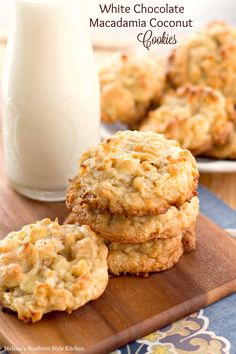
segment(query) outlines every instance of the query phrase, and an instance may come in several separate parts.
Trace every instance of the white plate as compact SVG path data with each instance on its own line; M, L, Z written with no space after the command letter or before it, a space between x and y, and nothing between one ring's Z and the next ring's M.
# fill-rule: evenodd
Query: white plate
M236 161L224 160L218 160L210 158L205 158L199 157L201 158L197 158L197 162L198 168L200 172L217 173L223 173L236 172ZM119 123L115 124L108 125L102 124L101 127L101 134L102 140L106 139L112 136L115 132L119 130L124 130L128 128L124 125Z
M219 173L223 173L236 172L236 161L224 160L220 160L209 158L202 158L198 157L197 160L198 168L200 172Z

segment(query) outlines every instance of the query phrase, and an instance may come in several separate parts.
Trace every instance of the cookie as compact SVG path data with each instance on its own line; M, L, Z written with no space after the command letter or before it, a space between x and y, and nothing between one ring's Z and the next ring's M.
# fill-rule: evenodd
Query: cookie
M236 128L234 128L234 130L230 137L228 142L225 143L227 144L221 145L215 145L209 150L204 153L205 156L220 159L227 159L236 160Z
M167 81L174 87L178 87L188 83L196 85L200 84L210 86L221 91L225 96L231 98L234 103L236 103L236 29L222 21L216 21L211 23L201 31L195 34L182 44L174 49L169 59Z
M176 264L183 253L188 253L196 248L195 223L195 219L190 226L177 236L172 238L150 240L150 241L142 243L123 243L106 241L108 249L108 264L109 272L115 275L125 274L127 273L139 275L146 275L152 272L157 272L167 270ZM74 214L70 213L64 223L78 224L74 217Z
M142 123L140 127L140 131L152 131L164 134L166 138L177 140L183 149L188 149L196 156L210 149L214 144L223 145L227 140L233 130L233 125L232 121L233 115L233 106L229 104L225 97L217 90L204 86L198 86L186 85L168 93L164 98L161 106L155 110L150 112L147 118Z
M184 231L182 241L183 246L184 250L184 253L188 253L190 252L196 248L196 238L195 233L196 223L192 223L192 224L189 228Z
M19 319L28 322L35 322L40 320L44 314L56 310L70 312L80 307L89 301L98 298L104 291L108 282L107 259L107 248L102 239L97 237L88 226L66 225L60 226L57 221L53 222L49 219L45 219L36 223L23 227L20 231L11 233L4 239L0 241L0 300L3 306L17 312Z
M164 214L172 206L180 207L195 195L199 176L195 159L189 151L181 149L176 141L168 140L161 135L151 132L124 131L118 132L113 136L100 144L84 153L80 160L80 167L78 176L73 179L67 193L67 207L72 210L80 205L87 204L93 209L97 209L103 212L108 211L113 214L137 216Z
M108 267L110 272L115 275L126 274L126 273L140 275L144 275L153 272L160 272L169 269L176 264L184 252L188 252L195 248L195 229L193 224L188 231L187 229L182 235L169 239L162 239L152 240L144 243L136 244L113 243L108 244Z
M131 54L124 54L117 57L108 65L103 67L100 72L101 93L102 115L102 121L106 123L122 122L128 125L133 125L142 119L146 114L151 104L157 102L160 98L164 89L165 75L164 68L155 60L151 57Z
M196 220L199 210L199 202L198 197L193 197L190 202L185 203L178 209L174 206L169 208L165 215L163 214L151 216L133 216L117 215L106 212L102 213L92 209L87 205L78 206L73 209L72 224L74 219L81 225L90 225L91 229L99 235L104 238L112 241L126 243L139 243L148 241L152 239L161 238L170 238L175 237L182 233L186 229Z

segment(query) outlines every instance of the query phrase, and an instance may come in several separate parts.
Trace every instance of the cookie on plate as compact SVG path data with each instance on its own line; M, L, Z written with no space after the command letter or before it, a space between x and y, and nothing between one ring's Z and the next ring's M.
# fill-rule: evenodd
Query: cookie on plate
M204 153L205 156L211 157L219 159L227 159L236 160L236 128L234 128L234 130L231 135L228 141L223 145L219 145L215 144L212 148Z
M80 166L78 176L72 181L67 194L67 206L71 210L80 205L87 204L93 209L97 209L103 212L108 211L113 214L117 214L133 216L142 216L163 214L172 206L179 207L196 195L196 190L199 176L195 159L190 151L181 149L176 141L167 140L164 136L151 132L123 131L116 134L83 154L80 160Z
M104 291L108 282L107 257L107 248L102 239L97 237L88 226L66 225L60 226L57 221L53 222L49 219L45 219L36 223L23 227L20 231L11 233L0 241L0 300L3 307L8 308L18 313L18 318L26 322L35 322L40 320L44 314L56 310L70 312L80 307L89 301L98 298Z
M199 201L197 195L191 199L191 202L185 202L179 209L173 206L169 208L165 214L150 216L135 216L117 215L106 212L102 213L93 209L88 205L75 206L73 210L73 215L71 220L76 220L81 225L89 225L94 232L104 238L113 241L126 243L136 243L145 242L153 239L162 238L160 239L176 237L186 229L196 220L199 210Z
M230 98L236 104L236 29L222 21L216 21L209 24L206 28L190 37L190 38L181 45L174 49L169 59L168 72L168 81L174 87L178 87L188 83L196 85L200 84L210 86L221 91L225 96Z
M198 86L186 85L174 91L169 92L163 99L161 106L155 110L150 112L147 118L142 123L140 127L140 131L153 131L157 133L163 133L167 139L174 139L178 141L182 148L188 149L196 156L211 148L214 144L223 145L227 140L233 130L233 125L232 121L234 114L233 106L229 104L225 97L217 90L204 86Z
M101 92L102 114L102 121L106 123L122 122L130 126L135 124L142 119L146 115L147 111L151 105L159 100L163 91L165 79L164 67L151 57L131 54L123 54L116 58L107 66L101 69L100 74Z
M177 263L184 252L188 252L195 248L195 223L181 235L170 239L162 239L152 240L144 243L136 244L113 243L108 244L109 253L108 251L108 265L109 271L115 275L126 274L126 273L139 275L162 271L169 269Z

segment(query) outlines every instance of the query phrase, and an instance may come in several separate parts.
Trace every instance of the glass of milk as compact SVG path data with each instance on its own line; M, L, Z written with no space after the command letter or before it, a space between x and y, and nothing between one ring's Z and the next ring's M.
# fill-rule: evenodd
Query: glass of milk
M57 201L65 199L65 195L69 180L77 173L79 155L87 148L99 142L100 109L99 82L89 35L89 24L85 14L85 0L14 0L14 13L11 23L5 64L3 72L2 91L3 115L3 129L6 169L12 187L20 193L33 199L48 201Z

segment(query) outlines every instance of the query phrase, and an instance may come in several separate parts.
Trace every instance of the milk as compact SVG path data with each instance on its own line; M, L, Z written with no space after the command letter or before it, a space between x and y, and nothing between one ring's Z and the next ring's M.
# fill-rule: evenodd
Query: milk
M5 152L5 158L7 174L13 187L21 193L34 199L47 200L63 200L69 179L77 173L79 156L86 148L99 142L100 105L98 78L93 56L84 6L85 1L71 0L15 0L15 11L10 31L2 85L3 117L3 129Z

